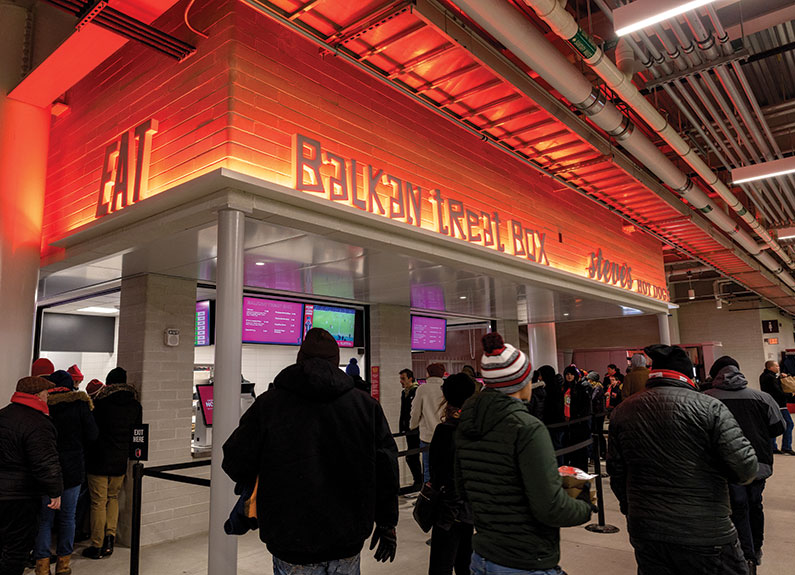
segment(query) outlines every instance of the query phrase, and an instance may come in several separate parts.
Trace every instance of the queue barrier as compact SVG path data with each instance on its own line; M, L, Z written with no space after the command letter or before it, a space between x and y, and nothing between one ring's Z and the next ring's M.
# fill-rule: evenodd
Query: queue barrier
M140 539L142 500L142 484L144 476L182 483L209 487L211 483L209 479L186 476L172 472L182 470L209 466L211 462L207 460L157 466L146 468L143 463L137 462L132 465L133 478L130 575L139 575L140 567ZM620 528L605 523L604 504L599 433L593 433L590 439L554 451L556 457L594 446L592 450L597 497L597 523L586 525L586 530L599 533L618 533ZM547 429L556 429L568 427L578 423L591 422L591 415L568 421L547 425ZM397 457L403 457L428 451L429 446L398 451ZM392 434L394 438L405 436L404 432ZM412 492L403 490L411 487L401 488L401 495Z

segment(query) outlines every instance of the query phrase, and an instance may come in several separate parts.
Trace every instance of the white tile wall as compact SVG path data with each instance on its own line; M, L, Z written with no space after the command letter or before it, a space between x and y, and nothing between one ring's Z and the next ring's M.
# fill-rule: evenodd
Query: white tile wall
M243 344L242 365L243 376L249 381L255 383L255 391L257 395L266 391L269 385L280 371L290 365L295 363L299 347L295 346ZM340 368L345 369L351 357L357 358L361 374L364 379L368 379L367 367L365 363L365 356L357 353L358 348L340 348ZM215 346L195 347L195 364L214 364Z

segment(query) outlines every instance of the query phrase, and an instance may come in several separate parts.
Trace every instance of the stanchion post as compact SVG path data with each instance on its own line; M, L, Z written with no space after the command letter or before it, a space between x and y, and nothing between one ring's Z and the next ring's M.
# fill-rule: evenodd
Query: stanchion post
M586 530L599 533L615 533L619 532L619 528L605 523L604 500L601 464L600 441L600 435L595 432L592 436L594 463L594 469L596 485L598 512L597 511L598 521L596 524L590 524L586 526Z
M130 567L130 575L139 575L140 559L140 539L141 523L142 501L142 484L144 465L137 461L132 467L133 475L132 512Z

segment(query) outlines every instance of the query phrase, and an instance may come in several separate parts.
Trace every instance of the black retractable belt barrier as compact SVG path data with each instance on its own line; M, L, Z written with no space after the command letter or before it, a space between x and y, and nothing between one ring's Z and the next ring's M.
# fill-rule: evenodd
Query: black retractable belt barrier
M618 527L611 525L607 525L605 522L603 486L601 471L601 466L600 439L601 433L594 433L592 436L593 447L594 471L596 478L597 501L598 509L597 514L598 522L594 524L590 524L585 527L586 530L598 533L616 533L620 531Z
M210 466L210 459L190 462L165 465L146 468L139 461L132 465L133 477L131 543L130 566L130 575L139 575L140 565L140 539L142 504L142 482L144 475L160 479L195 485L210 486L210 479L182 476L168 471Z

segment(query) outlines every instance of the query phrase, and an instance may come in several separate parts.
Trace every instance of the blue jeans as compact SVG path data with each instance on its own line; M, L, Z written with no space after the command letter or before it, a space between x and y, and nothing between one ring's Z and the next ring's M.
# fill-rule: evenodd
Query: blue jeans
M422 457L423 471L423 479L424 483L428 483L430 480L430 470L429 455L429 451L425 451L421 453ZM427 448L431 444L420 440L420 448Z
M473 552L470 568L471 570L471 575L567 575L559 566L551 569L541 570L528 570L518 569L502 566L487 560L481 556L477 552Z
M782 437L782 451L792 450L792 444L793 422L791 415L787 408L781 408L781 412L786 428ZM773 450L777 449L776 440L774 437L772 440Z
M75 512L80 489L80 485L64 489L61 498L61 505L58 517L57 532L57 547L56 552L57 556L62 557L71 555L73 551L75 528ZM50 498L43 495L42 499L38 532L35 543L34 552L34 559L50 558L51 554L51 537L55 514L55 510L50 509L46 506L50 503Z
M353 557L319 563L300 565L288 563L281 560L274 556L273 559L273 575L360 575L360 555L358 554Z

